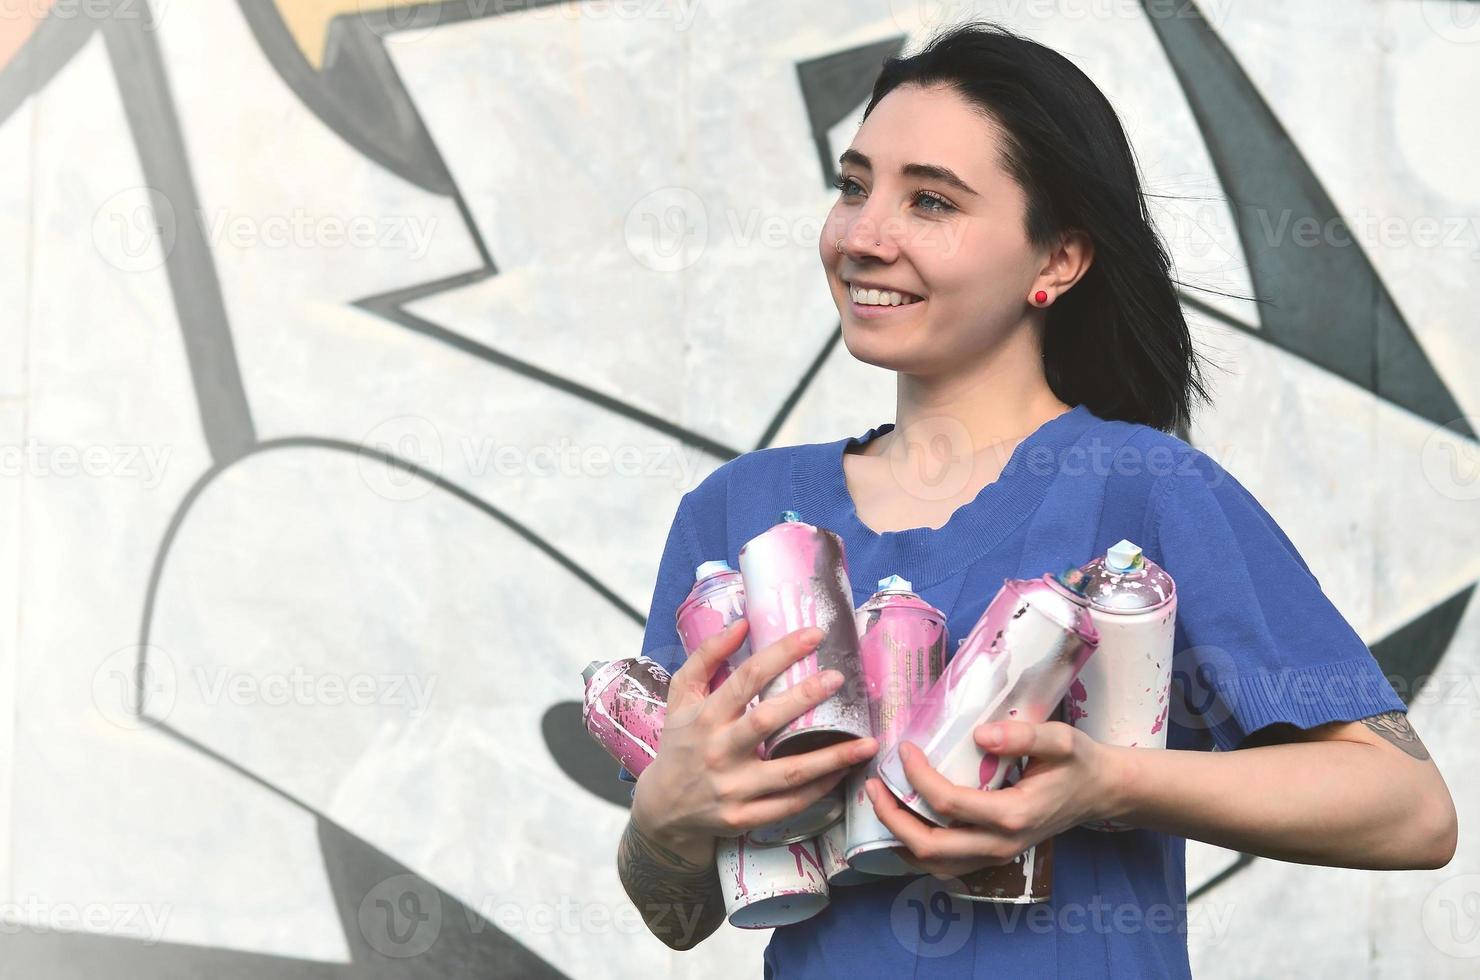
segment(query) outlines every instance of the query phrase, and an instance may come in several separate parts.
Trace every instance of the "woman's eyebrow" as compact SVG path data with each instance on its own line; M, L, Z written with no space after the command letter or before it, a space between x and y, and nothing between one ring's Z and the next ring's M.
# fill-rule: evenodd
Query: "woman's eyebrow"
M909 163L901 166L900 171L901 175L937 180L972 196L980 196L950 169L940 165L919 163ZM840 155L839 161L840 165L852 164L862 169L872 170L871 160L864 154L850 147Z

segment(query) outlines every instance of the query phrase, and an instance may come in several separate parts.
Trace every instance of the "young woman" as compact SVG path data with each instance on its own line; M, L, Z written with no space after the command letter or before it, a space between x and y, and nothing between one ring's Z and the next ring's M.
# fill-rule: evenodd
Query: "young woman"
M713 842L802 810L878 749L869 738L764 763L753 754L758 740L830 693L819 679L743 713L749 698L808 647L802 630L756 654L711 695L709 675L744 639L743 623L684 661L673 618L702 560L737 560L739 547L789 510L842 536L857 604L880 578L897 573L947 616L950 636L962 639L1005 579L1062 570L1128 537L1175 578L1179 592L1168 749L1109 747L1060 722L982 726L975 734L984 749L1032 759L1017 786L989 793L951 785L914 755L906 771L927 802L962 825L941 829L914 816L871 779L872 804L923 873L947 877L1008 860L1033 843L1054 837L1053 893L1047 917L1000 906L906 899L907 877L836 889L822 914L774 932L764 957L766 977L1170 976L1188 976L1185 838L1288 861L1372 869L1439 868L1456 849L1456 814L1446 786L1368 649L1326 596L1293 545L1259 503L1214 460L1169 433L1206 394L1163 250L1148 217L1130 148L1111 105L1085 75L1056 52L989 25L969 24L884 67L853 143L842 156L838 196L819 247L851 355L897 372L896 421L843 440L751 452L723 465L680 501L662 560L642 651L674 670L668 720L656 758L637 783L618 861L623 883L653 932L676 950L693 947L723 922ZM1096 818L1117 818L1136 829L1113 834L1080 829Z

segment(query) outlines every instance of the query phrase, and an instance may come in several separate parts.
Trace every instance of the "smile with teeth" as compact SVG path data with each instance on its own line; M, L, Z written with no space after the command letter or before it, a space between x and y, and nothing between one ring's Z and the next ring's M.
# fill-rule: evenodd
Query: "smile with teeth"
M859 305L880 306L892 306L911 305L921 301L921 298L914 295L891 290L867 289L855 287L850 284L848 288L852 300Z

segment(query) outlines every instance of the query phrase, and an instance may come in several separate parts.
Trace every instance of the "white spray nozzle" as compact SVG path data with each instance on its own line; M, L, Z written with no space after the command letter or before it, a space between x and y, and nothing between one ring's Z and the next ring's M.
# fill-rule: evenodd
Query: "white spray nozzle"
M1127 539L1123 539L1107 550L1105 563L1106 567L1115 572L1127 572L1141 567L1143 563L1142 549Z

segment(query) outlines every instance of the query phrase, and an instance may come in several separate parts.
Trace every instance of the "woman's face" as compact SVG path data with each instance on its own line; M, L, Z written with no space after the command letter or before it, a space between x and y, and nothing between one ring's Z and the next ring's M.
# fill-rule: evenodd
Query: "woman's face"
M842 321L843 339L851 354L864 362L904 373L933 375L974 363L1028 323L1029 299L1049 252L1031 247L1023 228L1027 195L999 165L998 128L950 88L902 85L885 96L874 108L841 158L841 189L824 225L818 248ZM852 283L882 286L901 292L906 303L895 307L860 304L850 293Z

